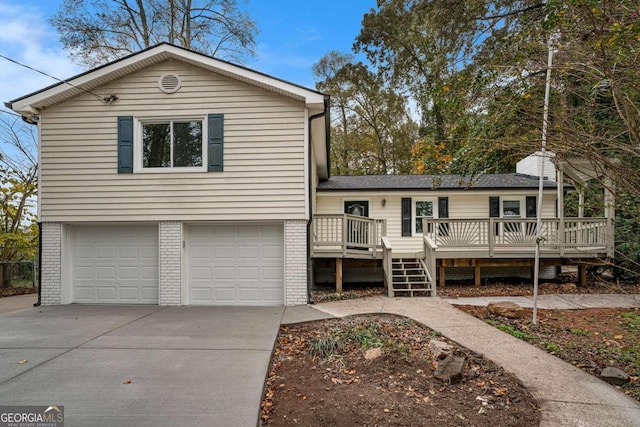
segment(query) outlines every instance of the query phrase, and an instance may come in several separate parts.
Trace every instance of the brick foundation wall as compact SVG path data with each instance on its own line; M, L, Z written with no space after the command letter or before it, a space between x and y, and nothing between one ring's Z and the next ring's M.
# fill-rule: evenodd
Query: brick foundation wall
M42 288L41 293L41 305L55 305L61 303L61 276L62 272L61 268L62 258L62 234L63 228L61 223L49 222L43 222L41 239L42 237L41 284Z
M307 304L307 222L304 220L291 220L285 221L284 230L285 260L285 305L290 306Z
M182 223L178 221L167 221L159 223L159 305L167 306L174 305L181 305L182 301L182 243L183 239L182 232Z

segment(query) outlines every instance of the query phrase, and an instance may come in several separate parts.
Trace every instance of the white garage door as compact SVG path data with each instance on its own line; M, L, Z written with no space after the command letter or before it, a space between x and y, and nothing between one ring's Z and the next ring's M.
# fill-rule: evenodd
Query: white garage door
M73 228L71 252L73 293L73 302L84 303L132 303L137 304L158 303L158 226L126 226L77 226Z
M238 224L202 225L190 226L188 230L188 271L189 303L196 305L282 305L284 301L284 289L283 228L282 224Z

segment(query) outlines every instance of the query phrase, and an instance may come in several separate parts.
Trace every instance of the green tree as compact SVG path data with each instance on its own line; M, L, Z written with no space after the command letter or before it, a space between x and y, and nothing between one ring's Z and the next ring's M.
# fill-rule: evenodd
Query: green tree
M407 173L411 170L411 160L410 153L413 142L417 137L417 126L412 119L408 107L407 99L390 88L384 81L381 76L371 72L364 64L354 62L354 56L331 52L316 63L313 69L318 89L332 95L332 171L337 174L374 174Z
M37 190L38 167L37 160L34 154L37 150L34 128L23 123L21 119L0 115L0 140L2 144L0 154L0 287L11 286L11 263L15 261L34 259L37 255L38 240L38 233L34 209Z
M164 41L207 54L240 62L246 55L253 55L257 30L255 23L239 6L237 0L64 0L59 10L51 17L50 22L59 33L61 42L75 60L90 68L114 60Z

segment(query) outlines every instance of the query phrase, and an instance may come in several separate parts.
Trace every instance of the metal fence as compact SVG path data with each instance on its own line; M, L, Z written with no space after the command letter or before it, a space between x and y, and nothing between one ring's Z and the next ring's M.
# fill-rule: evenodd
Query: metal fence
M30 260L28 261L0 261L0 288L4 288L11 287L15 288L24 287L30 288L31 287L36 288L38 284L38 260Z

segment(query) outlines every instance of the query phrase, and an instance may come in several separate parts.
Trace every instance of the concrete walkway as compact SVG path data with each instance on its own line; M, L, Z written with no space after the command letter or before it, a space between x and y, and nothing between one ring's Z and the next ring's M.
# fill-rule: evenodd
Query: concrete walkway
M368 313L387 313L406 316L426 325L465 347L483 355L517 376L539 402L543 411L541 426L547 427L568 426L617 426L640 426L640 404L601 380L539 349L498 330L482 321L464 313L440 298L400 298L370 297L370 298L324 303L313 306L315 310L338 317Z
M552 294L550 295L538 295L538 309L577 309L600 308L629 308L640 307L640 294ZM508 301L513 302L524 308L533 308L533 296L497 296L495 297L475 297L453 298L444 299L447 303L458 305L487 306L490 302Z
M17 295L8 297L4 297L0 298L0 314L10 313L13 312L33 308L37 300L38 294L27 294L25 295Z

